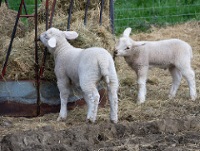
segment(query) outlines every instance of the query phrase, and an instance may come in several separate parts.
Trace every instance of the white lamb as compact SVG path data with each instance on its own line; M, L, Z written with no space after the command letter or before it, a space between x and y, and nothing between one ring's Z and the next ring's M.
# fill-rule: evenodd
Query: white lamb
M115 56L123 56L130 67L136 72L137 76L137 80L139 88L138 97L139 104L145 102L146 90L146 83L149 67L156 66L160 68L166 69L168 68L172 76L173 80L169 95L170 99L174 98L181 81L182 75L184 76L187 81L189 86L191 99L195 100L197 96L196 93L195 74L191 66L192 50L191 46L187 43L181 40L177 39L173 39L157 41L135 41L130 38L131 28L127 28L123 33L123 36L119 40L118 44L116 45Z
M62 31L55 28L51 28L40 35L40 39L44 45L48 48L49 52L54 55L55 67L54 71L57 78L57 85L60 91L61 107L59 115L58 120L66 119L67 115L67 103L70 91L70 85L71 83L77 86L80 86L83 93L84 98L88 105L87 120L95 122L97 114L97 110L100 97L96 86L99 81L104 78L106 82L108 90L108 95L110 103L110 118L112 122L117 123L118 119L118 98L117 94L118 90L118 80L114 64L112 57L108 51L102 48L96 47L89 48L85 49L76 48L71 45L66 39L74 39L78 37L78 34L74 31Z

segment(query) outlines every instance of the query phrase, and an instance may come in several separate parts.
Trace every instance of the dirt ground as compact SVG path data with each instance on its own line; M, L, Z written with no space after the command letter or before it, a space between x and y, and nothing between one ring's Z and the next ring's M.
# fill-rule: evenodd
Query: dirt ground
M147 84L147 93L146 102L141 105L136 104L137 92L137 85L135 73L127 66L123 58L116 58L116 65L120 82L119 99L119 124L113 124L109 122L109 102L105 108L99 108L98 114L98 118L95 124L86 123L85 119L87 106L69 111L67 120L62 122L55 121L59 113L45 115L41 117L29 118L19 117L15 118L11 117L0 117L0 136L1 146L0 151L50 151L48 150L57 151L118 151L200 151L200 101L199 96L196 101L189 100L189 90L186 82L183 78L175 99L170 101L167 97L172 80L168 71L159 69L152 69L149 73ZM182 24L160 28L152 27L151 32L131 35L134 40L156 40L172 38L179 38L189 43L193 48L193 56L192 66L196 74L197 93L199 94L200 88L200 22L193 21Z

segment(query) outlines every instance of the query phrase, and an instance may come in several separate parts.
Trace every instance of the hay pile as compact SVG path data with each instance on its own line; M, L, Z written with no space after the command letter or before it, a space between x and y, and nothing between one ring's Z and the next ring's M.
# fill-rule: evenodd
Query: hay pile
M7 7L3 2L0 8L0 12L1 16L0 21L0 35L2 35L10 37L12 33L14 25L16 20L17 12L9 9ZM24 30L26 29L25 25L20 21L19 21L17 30L16 35L18 37L23 37L25 34Z
M56 1L55 14L67 14L69 10L70 2L70 0L58 0ZM73 8L72 13L73 14L79 12L79 15L81 12L81 17L84 13L84 12L86 5L86 0L74 0ZM90 3L88 9L91 10L95 10L95 14L97 15L99 14L100 6L100 1L94 0L90 0ZM43 1L41 7L39 9L38 16L39 20L38 18L39 23L42 23L45 19L45 1ZM105 12L108 16L109 7L109 3L110 2L106 1L104 3L104 14ZM49 6L52 6L53 0L49 0ZM73 15L74 17L71 18L75 18L80 19L78 16L78 18ZM96 18L98 18L97 16Z
M100 4L96 1L92 1L88 10L88 15L87 26L84 25L84 20L85 1L78 2L80 1L75 0L74 3L71 23L70 30L74 30L79 33L79 37L75 40L69 42L76 47L87 48L87 47L96 46L104 47L109 51L113 50L114 44L114 40L113 36L110 32L110 26L109 13L108 9L110 4L106 1L103 13L103 24L101 27L99 24L99 20L100 10ZM5 79L19 80L24 79L30 79L28 80L34 79L35 74L34 69L35 60L34 59L34 27L32 26L34 22L33 18L30 18L29 21L30 28L22 38L17 36L14 40L12 51L8 64L7 71ZM58 28L62 30L67 30L67 22L68 14L67 14L70 0L58 0L56 3L55 16L54 14L53 22L52 26ZM45 70L43 78L49 80L55 80L55 76L53 71L54 65L52 56L48 54L47 59ZM38 12L39 16L38 17L39 26L38 24L38 35L45 30L45 2L43 2ZM9 42L9 40L3 40L1 43L5 45L1 47L0 52L4 56L0 60L3 64L5 57ZM43 55L44 47L39 43L39 62L41 66L41 62ZM52 4L52 0L48 3Z
M6 51L7 53L7 49L10 42L10 38L12 34L13 29L15 22L17 14L17 12L9 9L7 7L3 2L0 8L0 12L1 16L0 21L0 54L0 69L3 69L1 68L4 62ZM26 26L20 21L19 20L16 33L16 37L23 37L25 36L25 32Z

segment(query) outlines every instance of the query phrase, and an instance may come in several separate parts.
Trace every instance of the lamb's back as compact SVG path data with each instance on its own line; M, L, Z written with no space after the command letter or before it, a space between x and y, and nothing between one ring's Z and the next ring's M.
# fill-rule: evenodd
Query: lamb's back
M167 40L163 40L159 41L147 42L145 48L149 55L149 63L153 65L154 64L162 64L166 65L169 64L173 64L178 60L182 58L187 58L190 60L192 54L192 50L189 44L181 40L177 39L171 39Z

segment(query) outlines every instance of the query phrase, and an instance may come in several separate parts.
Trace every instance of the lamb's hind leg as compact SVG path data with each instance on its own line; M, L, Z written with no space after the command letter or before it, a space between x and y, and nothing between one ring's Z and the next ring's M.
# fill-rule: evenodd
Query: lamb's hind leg
M181 72L175 67L170 67L169 70L172 76L172 84L169 95L169 97L168 95L169 99L173 99L175 96L180 84L182 76Z
M193 68L185 68L181 70L182 75L184 76L187 81L188 85L189 85L190 93L191 100L193 100L193 101L197 98L196 89L195 74L193 70L191 69Z
M118 80L116 79L110 79L108 83L107 81L108 94L110 105L110 118L111 122L116 123L118 122L118 93L117 95L118 89Z
M88 110L87 113L87 120L94 123L96 120L98 106L99 102L100 96L96 87L94 85L93 89L87 90L88 91L82 89L84 94L84 98L87 103Z

